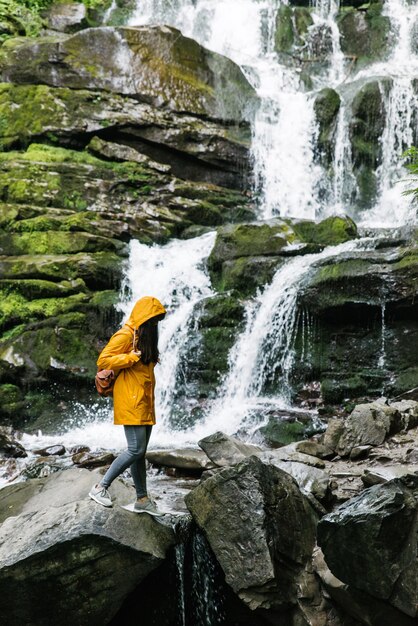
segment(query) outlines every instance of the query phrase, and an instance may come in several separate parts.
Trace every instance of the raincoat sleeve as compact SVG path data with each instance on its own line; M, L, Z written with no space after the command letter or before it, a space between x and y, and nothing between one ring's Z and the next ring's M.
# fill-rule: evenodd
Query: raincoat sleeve
M140 360L140 357L131 353L132 347L132 339L130 333L119 331L113 335L99 356L97 363L99 370L104 369L114 369L118 370L130 367Z

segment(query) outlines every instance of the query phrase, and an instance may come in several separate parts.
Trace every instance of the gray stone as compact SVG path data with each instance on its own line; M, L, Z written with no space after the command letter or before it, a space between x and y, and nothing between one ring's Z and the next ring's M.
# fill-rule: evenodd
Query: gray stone
M414 427L418 426L418 402L413 400L403 400L396 402L390 402L390 407L398 411L401 415L402 425L402 429L407 430Z
M47 14L47 23L49 28L62 32L72 32L81 28L84 26L87 12L85 4L78 2L71 3L59 2L52 5Z
M386 483L396 478L401 478L410 474L417 473L418 476L418 464L414 465L407 465L409 466L396 465L374 466L374 467L365 469L364 473L361 478L364 484L368 487L373 485Z
M330 458L334 456L334 451L330 448L316 441L307 440L297 442L296 450L298 452L317 457L321 459L326 459Z
M171 467L188 470L206 470L214 467L214 465L203 451L193 448L181 448L183 449L163 450L165 449L147 451L146 456L147 460L154 465L159 466Z
M64 446L57 444L59 445L49 446L44 448L38 449L34 449L32 453L37 454L42 456L46 456L55 455L60 456L65 454L66 450Z
M118 507L105 508L87 498L87 493L98 477L84 469L70 469L44 479L39 479L6 487L0 491L1 524L0 529L0 585L2 589L0 596L0 611L5 624L40 624L44 626L77 624L81 626L101 626L109 621L118 610L126 597L144 578L164 560L167 551L175 542L172 528L155 522L150 516L136 516ZM115 481L110 489L119 502L124 504L132 500L133 492L120 481Z
M28 456L23 446L16 439L13 432L13 428L2 426L0 429L0 453L8 457L19 458Z
M296 451L297 442L274 450L264 450L260 456L265 462L269 462L274 464L281 461L288 462L295 462L322 469L326 466L323 460L313 456Z
M338 419L333 419L328 422L327 428L324 434L323 439L324 446L333 450L336 451L340 437L344 431L344 424L342 420Z
M309 466L303 463L292 461L277 461L272 464L292 476L296 481L301 490L311 493L316 498L320 501L324 499L328 493L330 480L328 474L324 471L315 467Z
M232 467L225 468L203 482L186 496L186 503L195 521L204 532L216 557L224 572L226 581L250 609L279 609L296 603L298 594L297 578L311 555L315 539L316 516L305 497L301 494L295 482L288 474L277 468L266 464L254 456Z
M321 519L318 528L318 543L322 549L328 566L333 574L363 597L363 603L368 597L372 605L378 601L389 608L395 609L405 616L415 619L418 615L416 582L418 575L417 547L418 499L418 475L410 474L399 479L393 480L383 485L377 485L369 488L340 507L334 512ZM376 620L365 623L380 624Z
M364 445L360 446L357 446L353 448L352 449L349 456L353 460L366 458L372 448L372 446L368 445Z
M90 468L99 467L103 466L108 465L114 460L115 456L113 453L109 452L97 451L99 452L83 452L77 453L72 456L72 460L74 464L80 467Z
M214 464L218 466L226 466L233 465L242 461L246 458L253 455L259 455L263 452L259 447L252 444L246 444L235 438L218 431L211 435L200 440L198 444Z
M98 137L94 137L88 146L89 151L93 154L100 157L104 156L109 159L116 161L128 161L140 163L144 163L149 167L163 173L167 173L171 171L171 167L157 162L153 161L130 146L123 145L113 142L106 141Z
M383 443L387 435L391 432L399 432L401 424L401 416L398 410L382 402L377 401L372 403L357 405L345 422L344 427L344 431L339 440L337 448L337 452L342 456L348 456L353 448L358 446L367 445L377 446Z

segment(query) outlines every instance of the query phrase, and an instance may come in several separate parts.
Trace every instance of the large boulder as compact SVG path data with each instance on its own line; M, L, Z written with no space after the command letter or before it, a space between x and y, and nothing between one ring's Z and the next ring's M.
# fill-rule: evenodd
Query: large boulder
M104 27L87 29L70 36L64 35L40 38L35 41L18 39L7 41L0 56L0 73L4 81L19 83L39 83L57 87L100 89L136 97L157 107L164 107L177 112L186 112L224 120L241 120L250 116L256 97L254 90L247 81L239 67L227 58L206 49L193 40L183 36L177 29L166 26L116 27Z
M297 603L298 593L297 580L311 555L315 539L316 517L307 499L302 495L293 479L278 468L265 464L256 457L251 457L237 465L222 470L204 481L186 497L186 503L195 521L204 532L215 555L225 574L225 580L252 611L260 608L283 611Z
M353 58L358 65L363 65L380 59L384 59L388 51L390 40L390 18L386 15L382 15L383 2L379 0L362 7L362 10L355 10L353 6L342 9L337 18L337 22L341 36L340 40L342 52L346 55Z
M414 624L418 615L417 596L418 563L417 559L418 487L418 476L415 474L372 487L347 502L334 512L321 519L318 528L318 541L332 574L348 586L346 593L353 598L352 605L355 611L359 604L363 610L362 623L374 626L388 626L395 623L401 625Z
M335 451L341 456L348 456L356 446L370 445L375 446L381 445L389 434L393 434L418 425L418 403L413 401L405 401L401 403L388 404L384 400L371 403L357 405L346 420Z
M2 619L9 624L31 623L35 626L58 624L101 625L108 622L118 610L129 593L154 569L163 562L167 551L176 541L171 527L156 523L150 516L136 516L118 507L107 509L88 499L87 494L96 477L87 470L70 469L53 475L45 479L37 479L7 487L0 492L1 506L0 584L3 591L0 600ZM111 488L119 503L125 504L132 499L133 491L118 480Z

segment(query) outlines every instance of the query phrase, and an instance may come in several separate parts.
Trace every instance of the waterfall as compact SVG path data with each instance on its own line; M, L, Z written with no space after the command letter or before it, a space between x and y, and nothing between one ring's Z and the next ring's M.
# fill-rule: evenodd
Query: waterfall
M204 263L212 249L216 233L210 232L199 237L186 240L172 240L164 246L155 245L151 247L132 240L128 269L122 289L123 297L119 307L127 317L138 298L152 294L165 304L167 315L160 327L159 347L162 360L156 369L156 403L159 413L157 433L169 428L172 400L176 385L177 371L182 349L186 343L187 336L190 331L191 315L198 301L213 294Z
M409 200L401 195L402 188L396 184L404 175L401 153L416 140L413 131L418 109L418 97L413 88L413 78L417 75L418 59L413 43L418 15L418 6L407 0L384 0L384 15L391 20L394 42L390 56L386 61L373 63L358 71L352 71L341 50L337 18L340 8L339 0L312 0L311 7L312 24L308 29L306 50L314 57L313 42L318 41L330 46L322 70L312 73L310 85L305 84L301 67L275 50L276 20L280 10L290 5L287 0L144 0L138 1L137 9L129 20L130 24L166 23L174 26L203 45L234 60L257 90L261 102L253 123L252 150L255 186L260 218L267 219L275 215L314 219L337 213L344 213L357 217L352 204L359 191L352 170L349 124L351 100L365 82L387 76L393 78L393 85L388 96L386 124L382 139L383 157L376 174L378 182L377 198L374 206L359 217L365 225L398 226L413 218ZM334 141L334 164L329 170L319 165L314 158L318 130L313 107L317 93L324 87L331 87L338 92L342 100Z
M272 404L279 408L289 408L290 398L289 378L293 359L293 345L296 329L298 295L306 283L312 268L322 261L346 252L362 251L371 244L369 238L329 247L319 253L296 257L278 269L272 281L256 299L247 304L246 327L238 339L230 354L230 370L219 391L219 398L214 404L204 424L198 427L198 433L203 435L205 430L212 432L219 429L232 433L242 426L246 419L250 428L252 422L259 422L264 411L263 406ZM280 389L279 393L263 394L271 381Z

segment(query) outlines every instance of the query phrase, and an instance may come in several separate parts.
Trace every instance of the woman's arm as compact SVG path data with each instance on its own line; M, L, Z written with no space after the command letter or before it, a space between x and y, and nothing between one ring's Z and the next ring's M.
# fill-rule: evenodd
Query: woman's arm
M104 369L114 369L118 370L130 367L140 360L140 353L134 352L132 350L132 336L129 330L122 329L113 335L99 356L97 363L99 370Z

